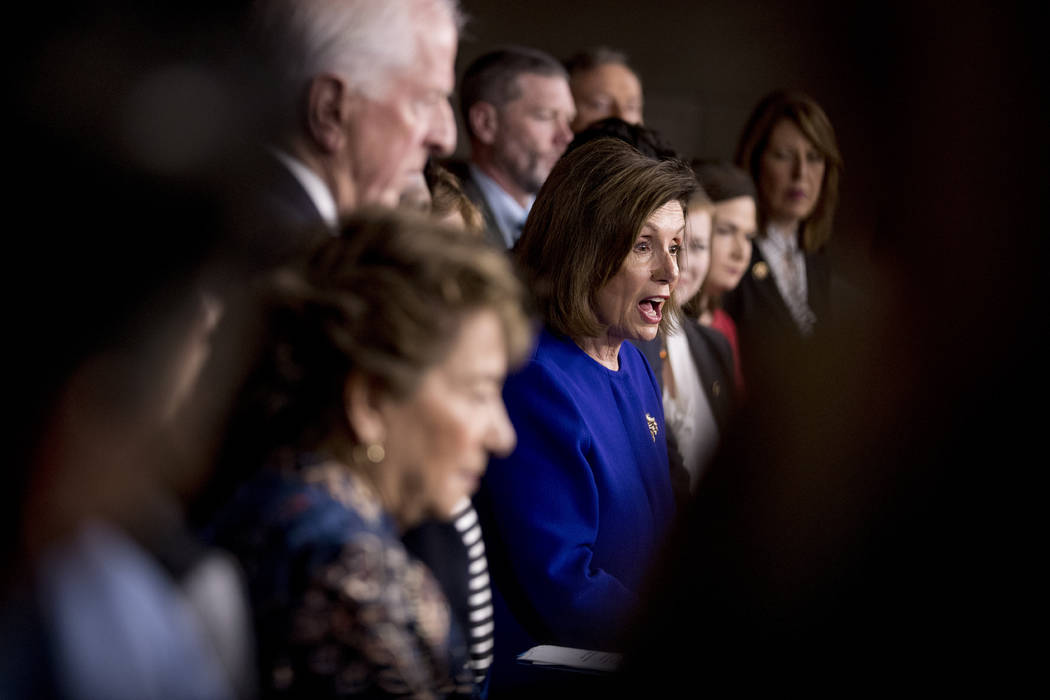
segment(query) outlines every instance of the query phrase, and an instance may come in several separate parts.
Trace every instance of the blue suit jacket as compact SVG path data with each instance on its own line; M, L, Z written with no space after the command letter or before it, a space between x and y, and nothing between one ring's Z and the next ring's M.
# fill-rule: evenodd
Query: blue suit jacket
M503 395L518 436L517 448L507 459L492 459L476 501L482 519L497 596L496 615L496 666L493 672L493 690L500 685L500 667L507 668L517 654L539 642L594 649L616 648L622 625L637 607L637 593L672 520L675 509L668 468L661 397L653 373L639 351L627 342L620 348L620 371L611 371L590 358L571 341L543 331L532 361L507 381Z

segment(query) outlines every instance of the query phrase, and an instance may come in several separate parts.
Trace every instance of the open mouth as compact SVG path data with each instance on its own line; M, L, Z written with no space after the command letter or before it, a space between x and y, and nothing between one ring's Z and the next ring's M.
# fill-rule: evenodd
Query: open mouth
M664 297L650 297L642 300L639 304L638 307L643 318L647 323L658 324L662 318L662 307L665 302Z

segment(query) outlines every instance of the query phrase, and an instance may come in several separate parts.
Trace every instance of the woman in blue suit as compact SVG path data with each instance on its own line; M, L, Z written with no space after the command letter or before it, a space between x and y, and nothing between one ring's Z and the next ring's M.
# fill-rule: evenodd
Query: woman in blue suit
M493 672L493 690L514 677L512 659L531 645L541 643L596 649L616 649L621 629L638 604L637 594L650 561L661 545L674 514L661 397L655 377L640 351L626 340L650 340L678 316L671 296L679 277L677 257L684 235L685 205L696 186L691 170L679 161L650 159L619 140L603 139L585 145L562 157L538 195L514 254L544 325L531 360L507 381L503 396L519 438L516 450L507 457L491 460L478 500L496 585L496 666Z

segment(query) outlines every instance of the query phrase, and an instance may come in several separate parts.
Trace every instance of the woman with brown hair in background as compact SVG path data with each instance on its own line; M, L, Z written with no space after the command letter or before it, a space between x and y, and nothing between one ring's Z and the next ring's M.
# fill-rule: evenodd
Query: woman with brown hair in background
M743 131L735 158L737 165L751 173L758 190L758 232L747 273L735 290L725 296L724 307L736 322L740 335L743 370L747 377L777 365L776 355L784 351L783 343L798 343L819 330L832 313L831 272L825 246L831 236L832 222L838 198L838 187L842 161L834 131L826 114L813 99L801 93L777 91L765 97L756 107Z

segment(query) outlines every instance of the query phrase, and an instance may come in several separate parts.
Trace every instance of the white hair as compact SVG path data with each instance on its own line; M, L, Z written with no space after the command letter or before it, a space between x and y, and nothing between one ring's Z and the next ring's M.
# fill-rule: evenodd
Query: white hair
M321 73L332 72L343 77L350 88L373 97L381 96L395 71L411 66L416 59L419 38L436 18L448 18L459 30L464 20L457 0L260 0L256 5L255 30L277 79L287 106L295 103L310 80Z

